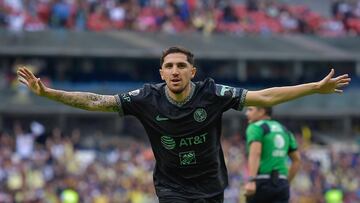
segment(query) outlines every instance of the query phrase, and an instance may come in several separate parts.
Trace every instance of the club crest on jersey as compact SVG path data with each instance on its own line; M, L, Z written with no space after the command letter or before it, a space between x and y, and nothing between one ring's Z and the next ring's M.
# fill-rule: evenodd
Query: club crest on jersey
M207 116L207 113L205 109L203 108L200 108L196 109L196 110L193 115L195 121L200 122L204 122L202 121L206 120Z

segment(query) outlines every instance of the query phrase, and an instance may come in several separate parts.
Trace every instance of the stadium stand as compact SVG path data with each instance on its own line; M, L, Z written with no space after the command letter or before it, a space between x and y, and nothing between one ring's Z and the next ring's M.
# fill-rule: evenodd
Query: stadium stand
M38 0L24 2L20 0L1 0L0 5L1 12L0 19L0 25L16 33L22 30L31 31L38 31L48 29L62 29L100 31L126 29L149 32L159 31L169 33L175 33L199 30L206 33L217 32L239 34L250 33L267 35L273 33L312 33L324 36L331 36L356 35L360 33L359 26L360 6L357 1L335 1L331 3L327 1L293 1L248 1L244 2L238 1L196 1L192 0L178 1L161 1L149 0L133 1L129 0L81 1L70 0L42 1ZM323 10L327 8L333 15L326 15Z

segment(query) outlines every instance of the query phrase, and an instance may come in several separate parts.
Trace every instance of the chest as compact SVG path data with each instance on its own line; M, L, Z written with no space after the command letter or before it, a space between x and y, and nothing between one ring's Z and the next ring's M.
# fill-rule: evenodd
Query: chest
M155 101L155 105L151 105L146 108L144 113L143 122L153 128L159 131L163 134L170 134L174 136L187 134L199 131L204 131L205 129L215 127L221 118L222 112L218 107L217 109L216 103L210 102L206 99L202 100L196 100L182 106L177 106L167 101L161 100Z

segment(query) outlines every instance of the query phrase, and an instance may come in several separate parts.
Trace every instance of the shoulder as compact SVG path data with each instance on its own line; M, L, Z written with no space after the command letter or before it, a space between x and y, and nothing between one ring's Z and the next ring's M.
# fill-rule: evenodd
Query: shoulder
M261 140L264 134L264 130L257 124L255 123L253 123L249 125L246 130L246 138L247 142L255 140Z
M210 78L207 78L201 81L198 81L194 82L197 87L202 88L209 88L214 87L215 89L215 84L216 86L214 79Z
M139 91L140 94L142 94L142 96L148 96L153 95L158 96L156 95L160 94L163 89L165 85L165 83L161 83L153 84L147 83L143 85L143 87L137 90L134 91Z
M153 91L161 91L166 85L165 83L161 83L149 84L150 83L146 84L145 83L144 87L147 86L147 88L151 89Z
M226 85L218 84L211 78L206 78L205 80L201 81L195 82L196 85L199 90L204 91L204 93L206 93L218 96L233 96L233 93L236 91L235 88L231 87Z
M196 94L199 94L208 98L213 98L213 94L214 96L216 91L216 86L215 81L211 78L206 78L205 80L193 82L195 84L196 88Z
M246 133L248 134L252 134L254 133L259 134L263 134L267 131L266 126L267 126L266 121L262 120L258 121L257 121L248 125L247 130L246 128Z
M164 84L165 83L154 84L146 83L140 88L127 92L119 94L118 95L119 98L124 101L130 103L138 101L139 102L144 100L148 100L149 97L158 97L161 93L161 89L163 88Z
M261 120L257 121L253 123L252 124L252 125L260 127L264 124L266 124L266 121L264 120Z
M256 130L262 130L262 126L264 123L264 121L259 121L252 123L248 125L247 130L247 131Z
M287 127L278 121L274 120L271 121L276 124L278 126L280 126L278 127L282 129L280 130L282 130L286 133L291 134L291 133L287 128Z

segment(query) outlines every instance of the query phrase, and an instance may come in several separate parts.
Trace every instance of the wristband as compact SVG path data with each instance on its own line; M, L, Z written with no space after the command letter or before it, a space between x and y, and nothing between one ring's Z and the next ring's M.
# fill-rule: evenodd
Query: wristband
M252 176L249 176L247 180L247 182L255 182L256 181L256 177Z

